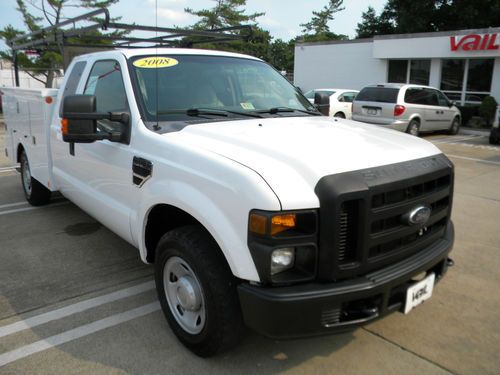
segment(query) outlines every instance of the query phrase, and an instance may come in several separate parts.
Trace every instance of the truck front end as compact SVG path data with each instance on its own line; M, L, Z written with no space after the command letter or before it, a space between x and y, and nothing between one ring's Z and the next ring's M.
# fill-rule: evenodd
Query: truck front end
M373 321L395 311L407 312L431 296L434 285L441 280L452 262L448 256L453 244L454 232L451 214L453 187L453 165L443 154L400 163L325 176L318 181L314 190L320 202L319 210L284 211L279 213L255 211L250 214L248 244L262 283L241 283L238 289L245 323L258 332L274 338L291 338L345 331Z

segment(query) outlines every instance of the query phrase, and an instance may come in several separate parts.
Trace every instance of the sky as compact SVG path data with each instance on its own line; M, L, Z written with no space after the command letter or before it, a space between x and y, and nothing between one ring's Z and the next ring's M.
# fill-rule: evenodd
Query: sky
M177 26L187 26L196 22L197 18L184 12L185 6L196 10L213 7L215 3L211 0L122 0L109 8L112 17L122 16L121 22L151 25L155 25L155 15L157 15L158 26L168 27ZM301 30L300 24L308 22L311 18L313 10L320 10L327 4L329 0L247 0L246 13L265 12L266 14L258 19L260 26L270 31L272 37L288 40L300 34ZM338 34L344 34L354 39L357 24L361 19L362 12L370 5L379 13L387 0L344 0L344 10L336 14L334 20L329 23L330 30ZM20 15L16 8L16 0L0 0L0 29L9 24L19 29L24 29ZM78 15L85 12L80 8L70 8L66 15L70 17ZM5 44L0 41L0 49L5 49ZM36 3L42 0L32 0Z

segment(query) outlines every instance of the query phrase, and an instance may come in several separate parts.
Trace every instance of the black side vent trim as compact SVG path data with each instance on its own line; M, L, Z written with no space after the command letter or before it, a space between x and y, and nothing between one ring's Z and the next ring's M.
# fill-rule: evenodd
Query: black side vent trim
M349 263L356 260L357 242L357 230L359 229L358 220L358 200L352 200L341 203L341 206L339 222L338 243L338 260L339 264Z
M152 176L153 169L153 165L151 161L138 157L134 156L132 169L133 173L133 184L137 185L138 187L142 187L147 180Z

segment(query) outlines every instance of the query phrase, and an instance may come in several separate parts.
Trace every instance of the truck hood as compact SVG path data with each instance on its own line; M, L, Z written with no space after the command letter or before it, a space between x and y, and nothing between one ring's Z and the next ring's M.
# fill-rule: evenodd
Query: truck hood
M178 132L165 134L164 137L177 137L179 142L207 150L238 162L260 174L275 193L280 201L283 209L311 208L320 206L313 189L321 177L328 175L391 164L425 157L441 153L439 149L429 142L403 133L353 121L335 118L307 116L236 120L188 126Z

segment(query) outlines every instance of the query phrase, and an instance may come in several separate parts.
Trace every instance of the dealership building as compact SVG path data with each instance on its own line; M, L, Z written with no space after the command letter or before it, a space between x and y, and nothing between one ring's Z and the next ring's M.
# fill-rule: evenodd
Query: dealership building
M367 85L387 82L423 84L438 88L445 92L449 98L461 105L479 105L485 96L492 95L500 104L500 28L377 36L372 38L341 41L334 41L311 43L297 43L295 49L294 83L304 91L316 88L333 88L360 89Z

